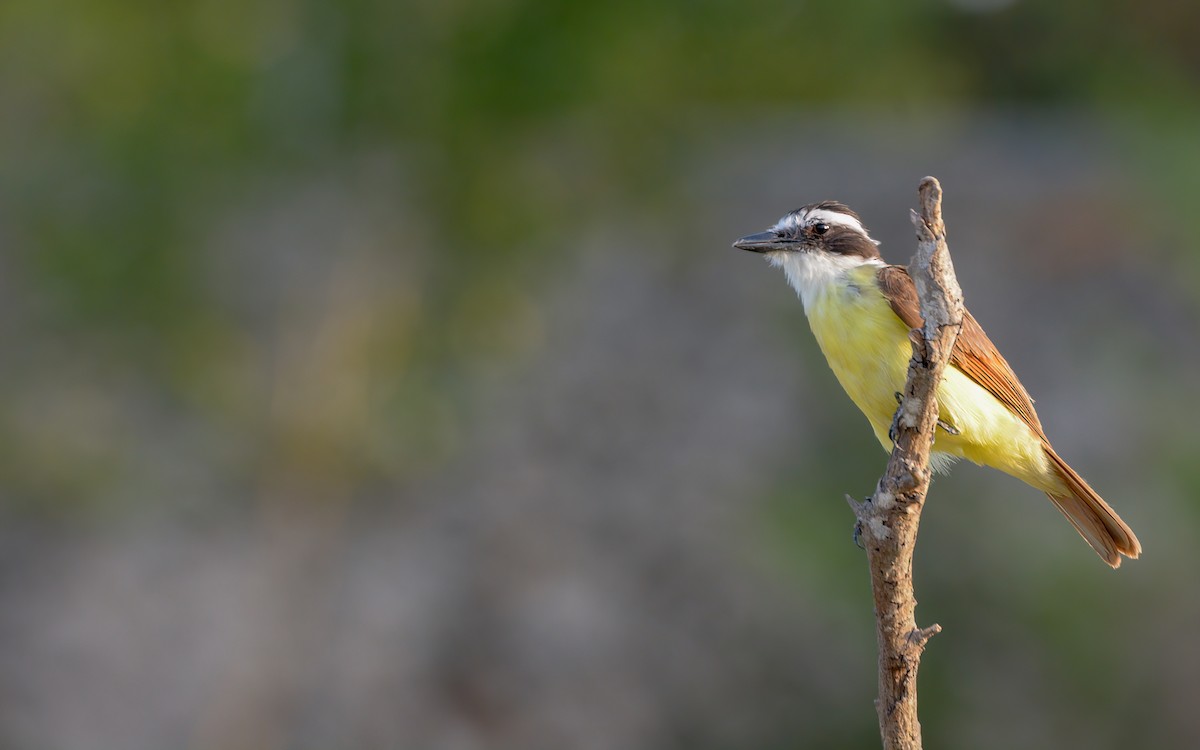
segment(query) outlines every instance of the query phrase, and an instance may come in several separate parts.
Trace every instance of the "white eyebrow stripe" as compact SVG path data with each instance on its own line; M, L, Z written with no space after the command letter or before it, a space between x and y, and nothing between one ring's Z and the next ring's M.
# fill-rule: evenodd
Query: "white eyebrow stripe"
M828 224L843 226L854 230L866 237L877 245L881 243L870 237L865 228L859 220L852 216L844 213L823 209L812 209L801 214L792 213L785 216L772 228L773 232L792 229L817 221L822 221Z
M794 213L789 213L780 219L771 229L777 231L795 228L803 224L801 217Z
M821 209L815 209L806 213L805 218L806 223L814 221L822 221L829 224L834 224L844 226L855 230L867 237L867 232L859 220L849 215L843 213Z

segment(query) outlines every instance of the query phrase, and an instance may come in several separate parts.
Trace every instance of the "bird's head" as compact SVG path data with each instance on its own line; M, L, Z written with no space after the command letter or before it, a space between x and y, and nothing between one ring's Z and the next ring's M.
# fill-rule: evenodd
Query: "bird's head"
M743 237L733 243L733 247L764 254L776 265L783 264L790 253L823 254L852 265L880 260L878 243L870 237L859 216L847 206L835 201L825 201L800 208L785 215L770 229L764 232Z

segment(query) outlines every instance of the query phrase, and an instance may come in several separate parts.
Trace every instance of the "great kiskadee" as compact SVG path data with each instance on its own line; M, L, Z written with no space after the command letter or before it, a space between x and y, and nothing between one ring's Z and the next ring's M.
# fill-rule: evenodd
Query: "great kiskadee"
M803 207L784 216L770 230L738 239L733 247L763 254L772 265L781 268L801 299L814 335L834 374L857 407L865 414L885 451L892 448L889 431L897 405L897 396L904 388L911 351L908 330L922 326L918 295L906 268L885 263L858 215L841 203L828 201ZM1116 569L1122 556L1137 558L1142 550L1134 533L1115 512L1051 447L1025 388L972 315L964 311L964 322L937 394L939 413L931 463L942 472L958 457L996 468L1044 492L1104 561Z

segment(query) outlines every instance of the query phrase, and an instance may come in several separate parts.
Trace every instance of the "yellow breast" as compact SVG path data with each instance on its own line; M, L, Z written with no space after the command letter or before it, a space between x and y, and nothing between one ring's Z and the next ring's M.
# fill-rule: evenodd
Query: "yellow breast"
M851 399L866 416L885 451L892 449L888 433L897 405L895 393L903 391L911 352L907 326L899 319L875 283L876 266L866 265L846 271L838 283L829 283L807 291L805 306L813 332L832 370ZM997 399L954 367L949 367L937 393L940 419L958 430L958 436L939 429L934 444L935 451L997 468L1038 487L1054 483L1040 439Z

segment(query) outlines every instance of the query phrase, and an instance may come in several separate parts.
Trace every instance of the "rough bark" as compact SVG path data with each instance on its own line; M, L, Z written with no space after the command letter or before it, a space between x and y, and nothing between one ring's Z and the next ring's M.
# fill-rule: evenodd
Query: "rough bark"
M923 629L916 627L912 564L919 522L930 479L930 451L938 419L936 392L962 324L963 310L962 293L954 275L941 216L941 186L934 177L926 177L919 185L921 212L911 212L919 246L908 268L919 294L924 326L909 333L913 349L905 387L894 424L895 440L888 464L872 498L863 503L852 502L868 557L877 623L879 696L876 703L884 750L916 750L921 748L920 726L917 715L917 671L927 641L941 629L937 624Z

